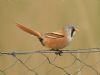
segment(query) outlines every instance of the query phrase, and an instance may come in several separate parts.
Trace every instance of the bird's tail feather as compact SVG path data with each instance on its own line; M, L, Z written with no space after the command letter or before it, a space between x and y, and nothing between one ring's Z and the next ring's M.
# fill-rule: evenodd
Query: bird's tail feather
M41 38L41 33L37 31L31 29L21 24L16 23L16 26L26 32L39 38Z

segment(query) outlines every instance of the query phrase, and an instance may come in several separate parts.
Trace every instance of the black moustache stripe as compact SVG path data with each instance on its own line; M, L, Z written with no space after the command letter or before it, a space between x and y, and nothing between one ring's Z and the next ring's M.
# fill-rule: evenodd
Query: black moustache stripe
M72 37L75 30L75 28L72 28L71 34L71 38Z

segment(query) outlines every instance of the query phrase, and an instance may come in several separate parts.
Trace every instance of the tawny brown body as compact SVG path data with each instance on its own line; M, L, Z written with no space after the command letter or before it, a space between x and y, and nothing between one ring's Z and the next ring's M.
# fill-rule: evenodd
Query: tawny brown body
M49 48L54 49L61 49L65 47L69 44L72 39L72 38L71 34L72 36L74 32L75 31L77 30L73 28L76 28L73 26L69 26L71 25L61 28L59 31L55 32L54 32L42 34L40 32L36 31L24 26L25 25L17 24L16 26L26 32L30 33L30 34L35 36L40 40L43 45ZM69 27L69 28L68 29L68 27ZM72 28L71 29L71 27L72 27ZM72 31L73 31L73 32L72 33Z

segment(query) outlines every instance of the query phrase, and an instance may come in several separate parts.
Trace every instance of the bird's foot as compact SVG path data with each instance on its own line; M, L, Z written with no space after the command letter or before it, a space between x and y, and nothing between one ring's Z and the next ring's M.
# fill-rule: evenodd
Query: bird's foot
M56 50L55 54L61 56L62 56L62 53L64 53L60 50Z
M62 52L63 53L61 50L57 49L51 49L52 51L56 51L55 54L61 56L62 56Z

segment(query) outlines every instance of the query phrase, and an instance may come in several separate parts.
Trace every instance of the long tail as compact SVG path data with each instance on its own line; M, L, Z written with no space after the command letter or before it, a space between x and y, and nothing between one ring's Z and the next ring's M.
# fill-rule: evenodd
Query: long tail
M24 26L24 25L16 23L16 26L26 32L39 38L41 38L41 33L36 31Z

